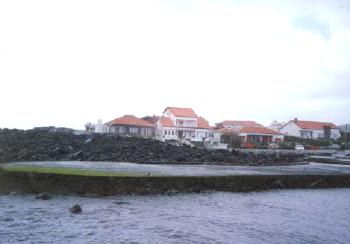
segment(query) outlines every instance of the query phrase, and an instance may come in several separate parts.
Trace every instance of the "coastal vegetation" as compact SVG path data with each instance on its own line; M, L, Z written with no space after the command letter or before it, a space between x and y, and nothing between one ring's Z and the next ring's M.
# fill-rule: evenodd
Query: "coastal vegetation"
M5 165L7 166L2 165L0 168L0 171L5 172L11 172L16 173L14 172L23 173L27 173L50 174L59 174L68 175L91 176L105 176L126 177L136 177L145 176L145 174L143 173L129 172L111 172L98 170L86 169L71 168L57 167L41 167L29 165ZM153 173L152 176L156 176Z

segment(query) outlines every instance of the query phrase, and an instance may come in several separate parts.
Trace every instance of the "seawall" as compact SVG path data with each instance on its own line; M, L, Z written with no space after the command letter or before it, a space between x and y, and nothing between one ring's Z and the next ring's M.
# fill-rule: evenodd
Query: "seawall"
M219 191L241 192L254 191L260 191L274 189L291 189L302 188L306 189L321 188L341 188L350 187L350 174L332 175L245 175L223 176L194 176L130 177L81 176L55 174L0 172L0 193L20 192L21 193L33 193L48 192L54 194L72 195L70 194L85 195L89 194L105 196L123 194L158 194L188 192Z

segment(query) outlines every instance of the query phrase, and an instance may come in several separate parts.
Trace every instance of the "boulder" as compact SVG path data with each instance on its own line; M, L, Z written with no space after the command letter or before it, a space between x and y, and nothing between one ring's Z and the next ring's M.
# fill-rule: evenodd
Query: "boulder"
M74 214L78 214L82 212L82 209L80 205L74 205L73 207L69 209L70 212Z

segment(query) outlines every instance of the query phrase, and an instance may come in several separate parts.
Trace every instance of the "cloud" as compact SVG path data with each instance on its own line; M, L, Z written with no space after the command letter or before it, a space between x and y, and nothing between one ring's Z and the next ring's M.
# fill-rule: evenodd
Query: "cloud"
M331 32L330 28L328 24L321 21L315 13L310 13L305 15L304 15L294 18L293 23L293 24L296 28L311 32L316 33L320 35L324 38L328 40L331 36Z
M36 1L29 3L24 1L20 5L10 2L0 2L0 80L1 86L0 107L1 115L0 126L27 128L50 124L80 128L87 122L101 118L105 121L124 114L133 114L140 116L147 114L159 114L167 106L179 106L192 107L212 123L225 119L249 119L265 122L273 119L288 120L301 113L306 120L310 111L319 111L320 119L332 103L335 122L344 123L341 111L345 107L340 101L345 95L337 97L336 93L349 88L345 85L335 81L347 79L345 70L349 70L350 33L349 26L344 24L350 15L342 14L340 19L337 10L325 8L321 3L302 12L304 1L294 1L282 4L271 1L269 5L259 4L255 1L212 1L152 2L140 1L136 4L130 1L124 2L108 1L97 4L92 1L64 1L56 2ZM332 81L335 87L328 99L323 99L325 92L332 88Z

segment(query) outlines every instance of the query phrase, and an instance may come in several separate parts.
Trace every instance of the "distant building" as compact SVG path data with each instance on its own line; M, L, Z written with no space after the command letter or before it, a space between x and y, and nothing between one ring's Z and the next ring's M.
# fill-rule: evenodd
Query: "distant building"
M276 131L280 131L280 129L287 123L283 122L279 122L275 120L275 121L272 122L272 123L267 127Z
M284 134L289 136L293 136L303 138L310 138L315 139L320 138L337 139L341 136L340 133L339 129L335 126L335 124L328 122L322 122L310 121L300 120L296 119L290 121L283 126L280 130L280 132Z
M179 140L186 139L193 142L202 142L212 136L211 133L212 131L207 120L202 117L200 117L190 108L167 107L163 112L162 116L159 119L156 124L156 133L157 137L163 140Z
M104 133L106 130L106 125L103 124L101 119L99 119L97 123L97 124L94 125L94 132L97 133Z
M107 133L123 135L140 136L145 137L153 137L155 134L155 129L154 125L140 118L136 117L132 115L125 115L123 116L115 119L105 124L105 133Z
M340 125L336 127L340 130L341 133L350 133L350 124L346 124L344 125Z
M35 127L32 129L36 131L51 132L68 133L72 133L74 130L70 128L62 127L49 126L45 127Z
M248 121L228 120L224 121L216 124L216 128L215 128L214 132L223 134L226 133L237 133L241 139L242 142L279 142L284 140L284 136L280 132L267 128L260 124L253 121ZM216 140L219 138L216 136Z

